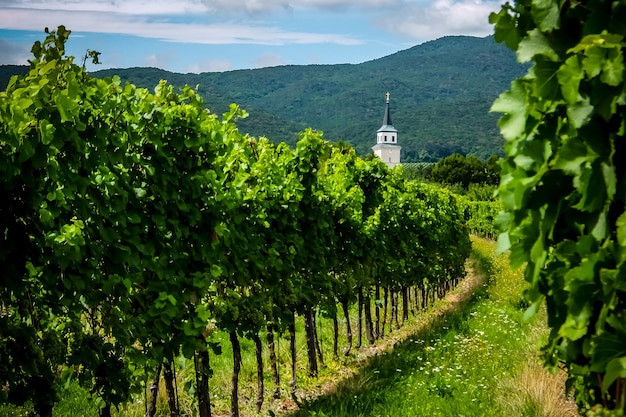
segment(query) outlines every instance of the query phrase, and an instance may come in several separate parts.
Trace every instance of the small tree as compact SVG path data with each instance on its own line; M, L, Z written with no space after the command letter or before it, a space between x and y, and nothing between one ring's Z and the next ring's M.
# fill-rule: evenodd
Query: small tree
M497 184L497 179L493 174L493 166L484 162L472 155L465 157L459 154L453 154L437 162L432 171L431 179L436 182L453 185L460 184L464 190L468 189L470 184ZM494 164L493 156L490 160L490 164Z

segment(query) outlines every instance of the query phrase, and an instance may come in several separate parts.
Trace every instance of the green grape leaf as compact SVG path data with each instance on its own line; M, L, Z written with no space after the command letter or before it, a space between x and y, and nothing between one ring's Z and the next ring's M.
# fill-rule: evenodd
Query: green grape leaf
M534 21L542 32L550 32L555 29L558 29L560 25L560 15L559 0L532 0L531 14Z
M617 378L626 378L626 355L625 357L616 358L612 360L608 363L602 384L602 389L606 392Z
M35 149L31 143L30 137L24 137L22 142L21 145L19 159L20 162L23 162L31 158L32 158L35 153Z
M594 110L594 106L590 104L589 99L585 99L584 101L579 101L574 104L568 106L567 109L568 119L577 129L588 123L592 115Z
M516 269L523 265L524 263L528 261L528 252L527 248L520 243L516 243L511 245L510 253L509 258L511 268Z
M606 187L607 198L612 201L616 193L617 181L616 170L614 165L610 165L603 162L601 165L603 177Z
M605 332L597 336L592 339L592 352L593 364L591 368L592 371L602 373L607 372L611 362L617 359L626 357L626 347L624 343L624 338L626 335L618 330L612 333Z
M576 138L570 138L564 141L556 156L556 159L554 163L554 168L562 170L569 174L580 175L583 164L591 160L592 156L590 156L588 147L581 141Z
M212 264L210 268L211 277L212 276L215 278L219 278L223 272L221 267L220 266L216 264Z
M608 225L607 221L607 217L605 212L601 212L598 216L597 221L592 230L591 234L596 240L601 241L607 236Z
M79 107L77 103L66 95L62 94L57 94L55 98L55 102L60 115L63 122L70 121L74 121L74 116L77 111Z
M500 127L503 137L507 140L513 140L522 135L525 131L527 112L526 92L522 81L517 80L512 82L511 89L501 94L494 102L490 110L492 112L500 112L505 114L500 119L498 123Z
M587 310L583 310L581 313L576 316L568 315L564 323L559 329L558 334L562 337L572 340L577 340L583 337L587 332L587 326L589 325L591 314L591 312Z
M626 248L626 212L625 210L618 218L616 222L617 229L616 234L617 232L617 243L624 248Z
M579 99L579 92L580 82L585 77L580 64L580 60L577 54L568 58L558 70L557 75L561 90L562 95L569 104L577 103Z
M45 208L40 208L39 211L40 219L44 224L46 223L50 223L50 222L52 219L52 214L50 211Z
M585 51L584 56L582 63L582 67L589 78L593 78L597 76L601 73L603 64L605 57L605 53L604 49L599 47L594 46L589 48Z
M606 214L602 210L605 205L606 189L602 172L594 166L595 167L585 167L578 179L578 183L577 187L581 194L580 200L573 207L583 211L596 214L600 216L604 215L606 221ZM596 227L599 226L600 221L599 218Z
M522 63L530 61L538 55L542 55L552 61L558 61L559 57L552 47L550 43L539 29L533 29L519 44L517 51L517 60Z
M46 145L50 144L53 140L56 129L53 124L51 124L48 120L43 119L39 121L39 129L40 139L42 144Z
M497 246L496 253L501 254L506 252L510 249L511 245L511 244L508 231L503 233L499 234L497 242Z
M527 322L531 320L536 314L539 309L543 304L545 299L542 298L535 300L525 311L523 316L523 320Z
M495 26L494 36L495 40L499 43L505 42L508 47L513 50L517 49L520 39L516 26L515 18L509 13L510 9L510 5L505 4L498 13L492 12L489 17L489 22Z
M593 47L612 48L620 46L624 36L619 34L611 33L607 33L606 30L601 33L596 33L584 36L578 44L568 50L568 53L576 53L582 51L586 51Z
M623 82L624 64L624 57L620 47L616 49L611 49L607 54L607 58L603 62L600 78L603 82L611 86L618 86Z

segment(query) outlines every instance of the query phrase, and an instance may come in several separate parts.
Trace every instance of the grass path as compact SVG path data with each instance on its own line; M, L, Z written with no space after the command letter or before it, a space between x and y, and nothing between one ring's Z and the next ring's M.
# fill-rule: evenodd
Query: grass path
M510 271L505 256L496 256L493 242L474 238L474 263L467 278L461 286L399 334L392 350L372 357L359 370L327 390L325 395L303 402L293 417L314 416L443 416L555 416L576 416L575 407L563 397L563 376L554 376L543 370L537 357L538 347L546 332L541 315L530 322L525 322L522 315L527 305L521 296L524 286L520 271Z
M338 373L325 374L318 387L299 390L296 394L300 398L300 402L309 403L325 394L334 396L348 385L353 385L361 376L361 369L370 365L371 361L380 356L391 354L416 333L439 325L442 317L460 309L480 286L484 284L485 278L473 265L468 265L466 276L456 289L447 294L442 300L438 300L427 312L411 318L404 326L390 334L386 335L384 339L378 340L374 346L363 346L354 352L351 358L342 358L344 367ZM284 406L292 411L299 406L294 402ZM358 385L352 388L358 389Z

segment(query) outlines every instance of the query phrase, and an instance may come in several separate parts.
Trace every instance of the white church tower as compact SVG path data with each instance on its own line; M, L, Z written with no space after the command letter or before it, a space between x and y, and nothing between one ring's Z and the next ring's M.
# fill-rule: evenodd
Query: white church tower
M398 135L398 131L393 127L390 114L390 93L386 92L386 105L382 127L377 132L377 144L372 147L373 153L384 162L389 168L393 168L396 165L400 164L400 154L401 146L397 145Z

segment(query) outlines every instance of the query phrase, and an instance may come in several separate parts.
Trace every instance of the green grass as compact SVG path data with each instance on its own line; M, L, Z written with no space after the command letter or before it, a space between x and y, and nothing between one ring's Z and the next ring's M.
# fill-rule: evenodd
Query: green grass
M32 404L29 402L20 407L17 407L12 405L6 404L0 404L0 416L5 417L35 417L36 413L34 412Z
M53 417L97 416L99 411L98 402L90 396L88 392L79 386L78 383L74 382L59 390L58 394L61 401L54 406L53 413ZM27 402L24 406L18 407L7 404L0 404L0 416L5 417L33 417L38 416L31 403Z
M296 343L298 375L296 395L301 398L314 394L327 385L360 366L366 358L369 347L364 333L361 350L355 348L357 341L356 333L357 319L356 305L352 305L350 315L353 337L351 354L346 357L341 354L346 342L346 328L343 313L339 312L339 358L333 358L333 328L331 319L317 318L318 335L324 356L326 368L319 368L318 378L309 378L306 344L303 320L298 316L296 323ZM262 331L264 369L265 401L262 415L268 415L268 410L275 412L285 409L290 409L296 406L292 399L290 386L291 372L291 360L289 338L275 336L275 343L280 381L281 398L277 400L271 398L274 388L269 368L269 354L266 342L266 334ZM227 332L217 331L210 336L210 341L221 346L222 351L220 355L211 354L211 364L213 375L209 383L212 409L215 415L226 415L230 409L230 392L233 363L232 349ZM254 342L245 338L240 338L242 357L239 392L241 414L246 416L256 414L254 404L256 396L256 363ZM197 413L194 395L194 374L193 361L181 357L176 360L179 402L182 416L192 416ZM113 411L114 415L126 417L139 417L145 415L145 403L143 397L137 397L134 401L120 407L120 412ZM169 415L163 381L161 381L157 406L158 415ZM376 345L380 346L400 336L407 329L395 330L389 336L387 327L385 340L376 341Z
M538 342L545 332L540 316L531 322L524 322L523 315L526 304L520 295L525 287L520 271L511 271L504 256L494 256L494 243L484 240L474 239L474 256L488 280L458 309L439 318L436 323L396 346L393 352L376 358L357 374L337 387L334 393L305 404L293 417L314 416L430 416L547 416L552 414L544 412L543 398L522 395L518 405L520 387L515 381L534 359L538 350ZM533 373L543 373L542 367L537 367Z

